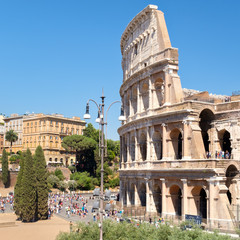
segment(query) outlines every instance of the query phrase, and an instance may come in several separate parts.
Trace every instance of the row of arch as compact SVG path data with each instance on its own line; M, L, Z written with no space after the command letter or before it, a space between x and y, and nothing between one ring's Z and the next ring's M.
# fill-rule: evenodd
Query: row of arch
M201 216L203 218L207 218L207 196L206 192L204 188L200 186L196 186L192 189L191 194L194 200L196 209L197 209L197 214ZM183 197L181 188L177 185L172 185L169 190L169 196L170 200L168 204L169 206L168 212L174 212L176 216L182 216L182 199ZM156 183L153 187L152 195L153 197L153 204L155 204L156 212L160 214L162 213L162 193L160 188ZM145 183L141 183L140 187L137 189L137 193L139 197L140 203L141 206L145 207L147 203L146 190L146 185ZM135 197L134 184L131 184L130 189L127 193L127 191L125 191L125 195L123 201L124 205L128 204L127 203L127 194L128 194L129 194L129 198L131 205L135 205Z
M177 216L182 216L182 206L183 208L182 200L183 196L182 189L178 184L174 183L169 187L168 191L163 193L159 185L156 182L152 187L152 199L157 213L162 214L162 202L163 197L168 197L168 207L167 211L173 213ZM193 199L191 203L194 210L190 209L190 213L193 214L193 210L195 215L199 215L203 218L207 218L208 214L208 197L209 193L205 186L200 185L193 186L190 193L190 196L186 196L190 199ZM145 182L140 182L139 184L131 183L128 185L126 182L124 186L123 204L127 205L128 198L131 205L134 206L138 204L144 207L148 204L147 201L147 187ZM226 193L229 204L236 204L237 195L236 188L237 188L235 179L239 178L239 170L234 164L230 164L226 170L225 175L226 179L225 184L228 189ZM138 202L137 197L139 200Z
M127 151L129 151L130 159L131 161L135 161L136 155L136 150L139 151L140 157L139 155L138 158L144 161L147 159L147 146L148 148L147 139L147 132L142 132L139 137L136 144L135 136L131 136L129 140L129 144L128 144L127 138L123 138L124 143L122 144L124 162L127 162L127 158L128 156ZM210 152L210 134L211 134L210 130L212 127L212 122L214 121L215 117L211 110L206 109L201 112L199 125L201 129L201 134L205 152ZM170 138L172 146L172 154L174 159L182 159L183 153L183 134L182 130L178 128L174 128L170 133ZM230 132L225 129L218 132L217 139L213 140L218 140L220 145L219 149L215 149L215 151L222 151L231 155L232 151L231 142L231 136ZM162 154L163 142L162 136L160 131L155 131L152 136L151 140L155 154L155 159L158 160L162 159ZM139 146L139 150L135 147L137 143Z

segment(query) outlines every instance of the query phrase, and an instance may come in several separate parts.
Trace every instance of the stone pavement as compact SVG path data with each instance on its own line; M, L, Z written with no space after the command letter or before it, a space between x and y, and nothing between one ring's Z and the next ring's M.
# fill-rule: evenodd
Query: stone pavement
M17 221L16 219L16 215L13 213L2 213L4 214L0 214L0 233L1 239L8 240L55 240L57 235L61 232L69 232L70 229L69 222L63 219L56 216L54 216L50 219L31 223L22 223L21 221ZM2 221L3 222L14 222L15 224L8 227L1 226Z

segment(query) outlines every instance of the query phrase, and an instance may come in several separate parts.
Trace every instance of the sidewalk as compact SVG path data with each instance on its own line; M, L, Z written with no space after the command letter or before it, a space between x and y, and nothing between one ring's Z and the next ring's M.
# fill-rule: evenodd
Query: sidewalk
M50 220L40 221L32 223L23 223L19 221L16 221L16 215L12 213L3 213L5 214L0 214L0 224L4 222L15 222L15 226L7 227L2 227L0 226L0 233L1 239L8 240L14 240L12 239L21 240L55 240L57 235L61 232L69 232L70 226L69 227L69 222L63 219L56 216L53 216Z

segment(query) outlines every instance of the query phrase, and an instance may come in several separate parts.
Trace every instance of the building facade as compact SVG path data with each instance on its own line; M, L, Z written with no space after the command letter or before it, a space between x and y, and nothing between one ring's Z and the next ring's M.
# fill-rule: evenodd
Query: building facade
M4 146L4 123L3 119L4 117L1 113L0 116L0 155L1 157Z
M5 130L4 135L7 131L11 130L15 130L13 131L16 132L18 136L18 140L17 141L12 143L12 152L16 153L23 150L22 140L23 138L23 115L13 114L11 114L10 117L8 117L4 118ZM4 140L4 146L6 150L6 151L10 152L10 142ZM5 139L5 136L4 137Z
M79 117L67 118L62 115L58 114L46 115L41 113L39 114L31 114L20 116L16 119L11 116L11 118L5 118L6 126L6 131L12 129L18 133L19 145L13 143L13 153L18 149L14 146L19 146L18 150L25 151L29 148L33 154L35 151L36 147L40 145L43 149L46 161L48 165L62 165L67 166L75 163L76 158L75 151L67 152L61 145L62 141L65 136L74 135L82 135L85 127L85 121L82 121ZM10 144L6 142L6 148L9 148ZM21 119L21 122L18 120Z
M240 203L240 180L239 176L240 162L240 96L237 94L233 96L220 96L183 88L178 73L178 49L172 48L163 13L157 10L157 6L149 5L130 22L121 37L121 44L123 79L120 91L125 113L127 119L118 130L120 137L121 150L120 175L120 198L126 209L132 207L144 207L147 213L160 215L167 217L184 219L187 214L201 216L207 226L223 228L234 228L232 219L234 215L233 208Z

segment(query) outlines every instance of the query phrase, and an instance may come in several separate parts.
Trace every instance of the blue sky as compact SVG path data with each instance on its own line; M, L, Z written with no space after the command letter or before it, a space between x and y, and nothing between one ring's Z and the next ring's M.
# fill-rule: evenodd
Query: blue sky
M189 0L148 1L140 0L102 1L68 0L8 0L10 1L0 0L0 69L1 99L0 112L8 115L12 113L41 112L48 114L55 113L60 113L66 116L79 116L83 118L86 102L90 97L99 102L103 87L106 98L106 107L115 100L120 100L119 91L122 80L120 41L121 35L126 27L133 17L149 4L158 5L159 10L164 12L172 46L179 49L179 73L183 87L198 90L207 90L212 93L231 95L232 91L240 90L239 66L240 46L240 13L240 0L197 0L193 1ZM120 125L118 119L120 104L114 104L108 114L108 137L117 140L118 138L117 129ZM89 122L94 123L96 115L96 108L92 103L89 110L93 117Z

